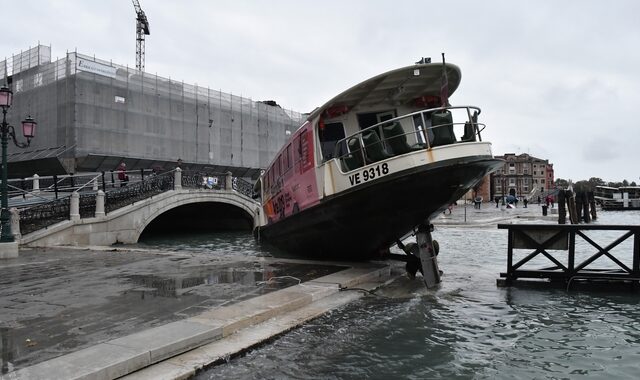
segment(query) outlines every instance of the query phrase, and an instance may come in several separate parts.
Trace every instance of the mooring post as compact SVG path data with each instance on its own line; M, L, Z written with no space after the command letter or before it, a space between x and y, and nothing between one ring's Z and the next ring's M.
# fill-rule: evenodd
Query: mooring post
M574 197L575 201L576 217L577 223L575 224L579 223L582 219L583 203L583 192L576 192Z
M575 198L573 193L571 190L567 190L566 193L567 206L569 214L569 218L571 222L571 224L578 224L578 222L576 212Z
M594 195L594 193L592 192L588 192L588 199L590 207L592 221L597 219L596 206Z
M431 234L431 224L423 223L418 226L416 237L419 250L419 254L422 266L424 282L427 288L431 288L441 282L440 273L437 262L437 255L435 251Z
M558 193L558 224L566 224L566 206L565 191L561 189Z
M583 218L586 223L590 223L591 219L591 216L589 210L589 205L588 196L586 192L581 193L582 198L583 214Z

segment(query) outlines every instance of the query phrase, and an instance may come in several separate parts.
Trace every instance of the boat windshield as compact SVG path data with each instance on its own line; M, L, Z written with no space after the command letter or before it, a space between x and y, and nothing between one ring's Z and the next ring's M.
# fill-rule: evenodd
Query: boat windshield
M481 111L478 107L470 106L449 106L422 110L378 123L341 139L336 143L333 157L339 160L344 171L350 171L371 163L392 157L416 151L454 144L482 141L480 132L485 128L484 124L478 122L478 116Z

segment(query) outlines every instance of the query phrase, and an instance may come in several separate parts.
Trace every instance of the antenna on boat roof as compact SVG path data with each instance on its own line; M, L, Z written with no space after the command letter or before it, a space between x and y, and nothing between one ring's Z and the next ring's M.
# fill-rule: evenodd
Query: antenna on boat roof
M418 61L414 63L416 64L426 64L431 63L431 58L429 57L420 57L422 58Z

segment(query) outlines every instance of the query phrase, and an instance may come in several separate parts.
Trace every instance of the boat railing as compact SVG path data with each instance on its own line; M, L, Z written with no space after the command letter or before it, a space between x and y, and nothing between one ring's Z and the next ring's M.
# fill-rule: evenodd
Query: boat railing
M348 136L338 141L333 155L341 164L343 171L350 171L375 162L415 151L456 144L481 141L481 132L485 127L483 123L478 123L477 118L481 111L479 107L469 106L450 106L427 109L404 115L378 123Z

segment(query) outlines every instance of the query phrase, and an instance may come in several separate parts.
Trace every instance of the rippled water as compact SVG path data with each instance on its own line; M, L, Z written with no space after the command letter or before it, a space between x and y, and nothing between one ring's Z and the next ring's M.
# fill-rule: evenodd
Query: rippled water
M496 277L506 269L506 231L494 227L474 228L439 227L433 234L440 243L439 265L446 272L440 289L394 299L368 297L329 313L241 357L200 374L197 379L364 379L396 379L537 378L541 379L580 378L634 379L640 376L640 310L637 294L600 293L559 290L534 290L496 287ZM598 222L604 224L640 224L640 212L602 212Z

